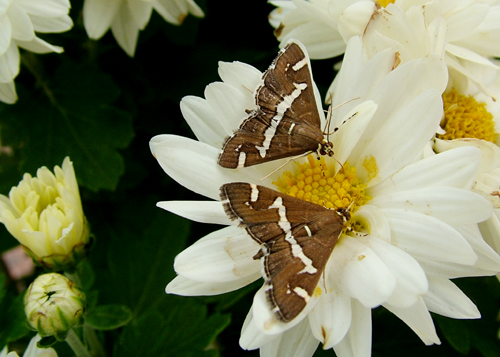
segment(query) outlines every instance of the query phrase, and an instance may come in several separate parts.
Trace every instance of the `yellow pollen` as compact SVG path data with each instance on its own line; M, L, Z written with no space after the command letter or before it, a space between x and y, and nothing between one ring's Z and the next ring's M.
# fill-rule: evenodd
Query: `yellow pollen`
M485 102L479 103L471 96L466 96L458 93L455 88L451 92L443 94L444 113L444 117L441 122L441 127L447 132L442 135L438 135L439 139L450 140L462 138L477 138L495 143L498 135L495 131L495 126L492 114L487 111Z
M332 170L328 168L323 157L318 160L312 155L307 156L308 162L304 163L296 162L297 167L294 173L286 170L279 179L273 183L280 192L294 197L321 205L326 208L331 209L349 208L351 213L355 211L358 207L366 203L370 198L365 192L365 184L360 183L356 175L356 168L351 166L346 162L340 170L334 175Z
M365 158L362 165L366 170L368 174L368 181L369 181L374 178L378 175L378 168L377 163L375 157L371 156Z
M321 296L322 292L322 289L318 286L317 286L314 291L313 294L314 297L317 298L320 296Z
M379 0L377 1L382 7L386 7L389 5L387 4L393 3L396 1L394 0Z

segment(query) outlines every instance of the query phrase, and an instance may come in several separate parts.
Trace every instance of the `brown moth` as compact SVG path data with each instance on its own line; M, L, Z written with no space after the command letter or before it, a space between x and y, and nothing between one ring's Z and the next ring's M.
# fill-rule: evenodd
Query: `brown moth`
M304 309L314 292L328 260L344 228L344 224L349 218L349 213L345 210L331 210L316 204L295 198L263 186L247 183L230 183L222 186L220 195L226 213L231 220L238 220L252 238L261 245L261 250L253 257L262 261L265 278L265 292L270 307L279 321L288 322L292 320Z
M237 130L225 140L218 161L219 165L226 168L237 168L250 166L282 158L297 156L311 152L316 152L322 155L333 156L333 145L325 139L321 126L320 116L315 98L313 84L308 59L299 45L292 41L282 49L267 71L263 74L262 83L256 92L255 97L257 108L253 110Z

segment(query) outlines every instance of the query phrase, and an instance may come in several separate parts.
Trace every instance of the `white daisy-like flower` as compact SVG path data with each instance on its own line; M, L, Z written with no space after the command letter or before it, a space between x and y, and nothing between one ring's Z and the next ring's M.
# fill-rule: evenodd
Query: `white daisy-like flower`
M22 357L57 357L56 351L52 348L37 348L37 342L41 340L41 336L37 334L31 339L29 344ZM16 352L8 352L7 347L6 346L0 353L0 357L20 357Z
M155 10L168 22L175 25L180 25L189 13L197 17L203 17L204 13L196 3L192 0L109 0L105 1L99 0L85 0L83 10L83 14L84 26L90 39L98 40L110 29L121 48L130 56L134 56L139 35L139 31L144 29L149 22L153 9Z
M366 26L376 8L376 2L371 0L275 0L269 2L277 7L269 16L270 24L276 28L275 34L282 45L292 38L299 40L305 45L311 58L316 59L321 59L333 57L343 54L349 39L352 35L361 35L362 33L353 33L341 27L341 18L347 12L351 25L357 30Z
M289 2L277 1L271 3L280 7L271 13L271 24L277 26L275 33L282 44L292 37L299 39L305 44L312 58L327 58L337 56L343 53L345 45L351 36L362 34L368 57L388 47L400 52L402 61L426 56L431 52L436 52L444 58L447 66L463 76L463 80L471 81L485 93L492 95L487 89L499 74L499 67L491 62L491 58L500 56L500 47L497 42L500 35L500 0L473 0L462 2L454 0L397 0L393 4L388 1L352 0L293 0L293 7Z
M18 75L20 67L20 56L19 47L35 53L64 52L61 47L51 45L37 36L35 32L42 33L57 33L69 30L73 24L71 19L68 15L71 3L67 0L0 0L0 101L11 104L18 100L13 79Z
M487 88L492 85L499 74L500 67L491 61L491 58L500 56L500 1L490 1L474 0L463 2L458 2L454 0L434 0L430 1L406 0L400 0L376 11L367 26L358 28L358 32L363 31L363 41L369 57L386 48L391 48L400 53L402 62L412 59L425 56L432 52L439 54L445 61L450 71L454 71L454 81L464 82L465 86L473 85L486 94L493 96L493 92ZM342 20L349 24L349 18L345 17Z
M180 201L159 202L158 206L194 221L230 225L204 237L176 257L174 267L178 275L166 288L166 292L182 295L214 295L236 290L262 277L261 262L253 259L260 247L244 230L226 216L219 195L220 185L240 181L263 185L303 199L351 209L352 217L349 224L357 233L347 230L342 234L329 259L320 282L303 311L292 322L279 322L267 302L264 289L258 291L243 327L240 344L245 349L260 349L262 356L311 356L321 341L325 349L334 348L338 356L369 356L371 351L371 309L382 305L401 319L427 344L439 343L429 311L453 318L478 318L480 314L475 306L450 279L465 276L493 275L500 270L500 258L482 239L476 224L492 215L491 203L470 190L480 158L480 151L473 147L459 148L419 160L425 147L438 128L442 113L441 94L447 83L446 66L436 55L411 61L394 69L396 57L392 50L382 51L367 62L363 60L361 38L353 37L349 43L343 68L339 74L337 102L351 101L332 112L332 127L340 127L331 139L335 150L335 158L326 157L321 160L303 159L280 168L284 160L233 170L224 169L216 164L223 141L247 117L246 110L255 109L254 94L248 89L257 89L263 73L244 63L220 63L219 72L223 82L210 83L205 92L205 98L187 97L181 101L181 110L199 141L172 135L160 135L151 139L150 148L166 173L185 187L215 201ZM301 179L312 187L328 185L338 196L316 193L300 184ZM270 177L260 180L275 170Z

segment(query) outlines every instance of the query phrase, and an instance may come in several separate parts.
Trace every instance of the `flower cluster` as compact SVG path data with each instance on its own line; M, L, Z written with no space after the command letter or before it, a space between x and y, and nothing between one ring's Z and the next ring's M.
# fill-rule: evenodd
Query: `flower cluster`
M167 293L190 296L219 294L235 290L264 277L242 328L240 344L243 349L259 349L262 356L312 356L319 344L325 349L333 348L338 356L369 356L371 352L371 309L382 306L404 321L426 345L440 344L430 312L457 319L480 318L480 311L452 280L459 277L496 275L500 270L500 257L493 248L500 247L500 161L496 103L499 67L492 57L499 56L500 1L475 1L465 3L443 0L398 0L389 4L379 1L292 0L271 2L279 7L269 15L282 49L265 74L253 67L239 62L218 64L221 81L207 85L204 98L189 96L180 101L182 113L198 140L171 135L159 135L150 140L151 151L165 172L180 184L212 201L160 201L157 206L197 222L228 225L198 240L176 257L174 265L177 277L166 286ZM310 57L320 59L344 54L342 65L324 99L332 106L325 118L321 97L312 79Z
M62 47L53 46L37 36L34 32L45 33L57 33L69 30L74 25L68 14L70 7L70 0L1 0L0 5L0 20L2 36L0 36L0 101L11 104L18 100L13 79L19 74L20 64L20 48L36 53L63 52Z

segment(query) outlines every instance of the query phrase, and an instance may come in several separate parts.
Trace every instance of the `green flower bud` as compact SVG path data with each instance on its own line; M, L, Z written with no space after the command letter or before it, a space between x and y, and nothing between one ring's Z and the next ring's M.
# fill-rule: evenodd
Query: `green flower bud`
M62 169L58 166L54 167L54 174L45 167L38 169L36 178L26 173L18 186L12 188L8 197L0 194L0 222L4 223L7 229L23 246L26 252L32 257L34 261L51 271L72 270L81 259L85 256L89 246L90 236L87 222L83 213L77 182L71 161L66 157L63 162Z
M25 311L29 325L43 337L52 336L61 341L65 339L69 330L73 327L82 325L84 321L83 315L85 311L85 294L73 282L64 276L56 273L50 273L38 276L28 288L25 295Z

